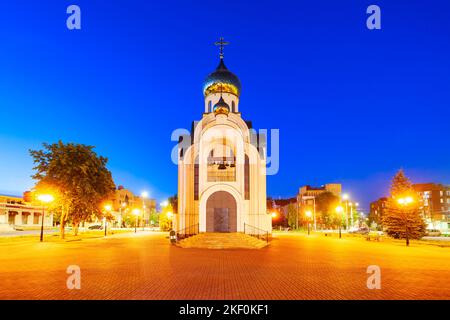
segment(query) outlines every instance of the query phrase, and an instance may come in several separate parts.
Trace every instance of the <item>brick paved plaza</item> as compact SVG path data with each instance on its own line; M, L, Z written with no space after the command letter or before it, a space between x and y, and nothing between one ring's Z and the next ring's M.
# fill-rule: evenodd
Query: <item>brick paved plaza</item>
M259 250L218 250L184 249L170 245L164 233L142 234L119 234L107 239L92 239L74 242L52 243L38 243L29 240L0 243L0 299L7 299L450 299L450 249L427 245L413 245L408 249L401 243L380 243L351 238L341 240L320 235L308 236L301 234L277 234L269 247ZM380 265L382 286L381 290L369 290L366 286L366 268L370 265ZM78 265L81 269L81 290L67 290L66 285L66 269L68 265Z

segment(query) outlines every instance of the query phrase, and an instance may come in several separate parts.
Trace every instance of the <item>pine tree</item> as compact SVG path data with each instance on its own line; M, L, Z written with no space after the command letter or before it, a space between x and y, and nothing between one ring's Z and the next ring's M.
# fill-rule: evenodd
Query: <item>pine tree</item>
M405 176L403 169L400 169L394 177L392 181L390 190L391 196L391 197L395 198L407 195L411 195L414 191L413 190L411 181Z
M405 176L403 170L399 170L392 180L391 189L391 195L388 200L386 209L382 219L384 227L388 235L398 239L406 239L406 244L409 245L409 239L419 239L424 236L426 226L422 216L421 216L411 181ZM412 202L407 204L400 204L397 200L411 196Z

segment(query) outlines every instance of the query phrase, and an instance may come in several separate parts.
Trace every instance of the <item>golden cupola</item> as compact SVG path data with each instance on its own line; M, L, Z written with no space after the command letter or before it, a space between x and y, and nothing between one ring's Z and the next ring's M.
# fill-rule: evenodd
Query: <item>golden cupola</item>
M239 98L241 90L241 84L239 78L235 74L228 70L224 63L224 46L230 44L221 37L214 45L219 46L220 50L220 62L216 70L209 74L204 81L203 86L203 90L204 98L211 94L222 93L227 93L232 94Z
M233 73L227 69L221 56L219 65L214 72L210 73L206 78L203 85L203 93L205 97L211 94L218 93L229 93L239 97L241 90L241 84L239 78Z
M215 114L216 115L221 114L228 115L230 111L230 107L229 106L224 100L222 96L221 96L219 100L214 106L213 110Z

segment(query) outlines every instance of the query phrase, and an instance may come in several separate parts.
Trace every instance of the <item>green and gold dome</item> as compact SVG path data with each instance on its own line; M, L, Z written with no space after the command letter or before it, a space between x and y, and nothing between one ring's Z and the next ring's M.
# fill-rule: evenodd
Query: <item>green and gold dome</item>
M241 91L241 84L239 78L233 73L227 69L223 61L223 58L221 57L219 65L214 72L210 73L206 78L203 85L203 93L206 98L209 94L220 93L229 93L235 95L239 98Z

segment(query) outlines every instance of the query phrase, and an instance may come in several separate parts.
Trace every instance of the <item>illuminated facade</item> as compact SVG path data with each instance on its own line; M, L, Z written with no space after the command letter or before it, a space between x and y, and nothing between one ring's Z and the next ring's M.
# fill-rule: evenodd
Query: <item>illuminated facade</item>
M413 189L418 193L419 208L427 224L427 229L436 229L445 232L449 232L450 216L450 186L433 183L423 183L421 184L414 184Z
M42 220L42 213L44 209L44 226L49 227L53 226L53 214L49 213L43 208L39 204L28 202L24 198L16 196L0 195L0 231L10 231L15 229L30 228L41 226Z
M142 214L139 218L139 224L147 226L151 224L150 217L152 213L156 211L156 200L149 198L144 198L135 194L122 186L118 186L117 190L115 192L115 196L112 205L113 211L111 212L114 218L113 226L120 227L124 226L125 216L130 215L133 209L137 209L141 210Z
M312 187L308 185L300 187L297 196L297 203L299 207L306 208L314 211L315 205L315 200L319 195L324 193L329 192L338 197L341 198L342 185L337 183L329 183L331 184L326 184L320 187Z
M444 233L449 233L450 229L450 186L434 183L422 183L418 184L413 184L413 189L417 194L417 198L420 214L424 218L428 230L438 230ZM371 203L370 210L369 220L378 224L382 224L382 218L387 207L388 199L389 198L383 197Z
M206 78L203 89L204 97L204 112L201 120L194 123L190 134L180 137L178 153L178 209L174 217L174 229L183 234L197 228L199 232L248 232L255 233L272 232L271 218L266 209L266 151L264 145L265 137L254 132L250 122L244 121L239 110L239 101L241 86L239 79L225 67L221 45L220 61L216 70Z

